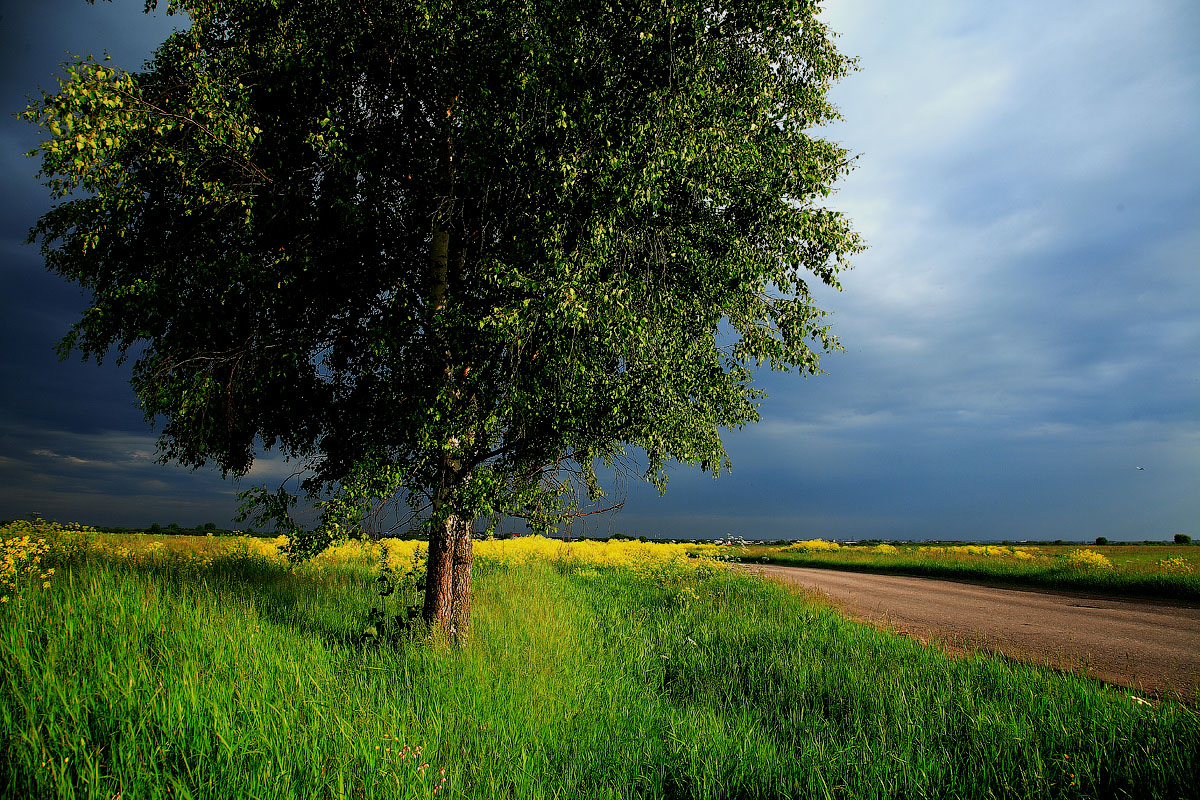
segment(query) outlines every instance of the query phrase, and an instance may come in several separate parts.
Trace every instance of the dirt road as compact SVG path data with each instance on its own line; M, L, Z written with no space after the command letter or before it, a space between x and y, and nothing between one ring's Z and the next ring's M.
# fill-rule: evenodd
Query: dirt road
M802 585L826 594L852 616L892 626L915 636L940 641L954 648L980 648L1081 673L1151 694L1178 693L1194 699L1200 684L1200 607L1179 603L1104 598L1045 590L1002 588L932 579L765 565L749 567L753 572Z

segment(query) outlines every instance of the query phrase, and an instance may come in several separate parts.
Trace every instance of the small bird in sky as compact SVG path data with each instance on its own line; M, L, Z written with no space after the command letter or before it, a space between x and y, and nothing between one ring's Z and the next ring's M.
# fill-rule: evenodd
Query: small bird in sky
M1137 466L1136 469L1139 470L1144 471L1145 469L1145 468L1141 466Z

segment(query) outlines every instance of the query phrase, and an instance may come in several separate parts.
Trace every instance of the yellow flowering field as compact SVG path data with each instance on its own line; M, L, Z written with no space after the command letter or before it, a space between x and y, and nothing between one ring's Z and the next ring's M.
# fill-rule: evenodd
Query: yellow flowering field
M624 540L576 540L567 542L536 535L503 539L480 539L474 543L475 558L512 566L539 560L569 564L576 567L624 567L640 574L668 569L688 571L727 568L725 549L713 544L681 544ZM426 542L404 539L384 539L379 541L349 540L332 546L306 564L306 568L321 571L357 566L368 568L385 563L398 574L404 574L427 550Z
M813 540L800 541L782 548L781 551L786 553L795 552L811 553L820 552L835 552L841 549L841 545L837 542L818 539L811 539Z
M923 575L1005 580L1042 585L1101 589L1177 597L1200 596L1200 548L1184 546L1123 546L952 544L904 544L844 545L834 541L811 539L780 546L748 546L640 541L628 539L570 541L533 535L475 541L476 558L502 565L517 565L537 560L566 565L578 571L612 567L628 569L639 576L674 582L689 574L727 568L729 561L764 561L897 571ZM290 564L286 555L287 537L216 536L153 534L104 534L82 525L64 525L40 521L12 523L0 528L0 603L10 603L22 591L50 588L57 566L83 557L150 566L166 566L198 573L222 559L256 560L308 575L374 573L385 567L395 576L407 575L420 566L427 547L423 541L408 539L344 540L304 563Z
M85 526L40 522L15 522L0 529L0 556L3 560L0 583L4 603L21 585L48 582L55 569L47 563L64 563L80 556L147 566L165 565L197 571L210 567L219 559L259 559L283 568L290 566L285 553L288 537L280 536L271 539L246 536L107 534ZM484 539L475 541L475 557L503 565L518 565L539 559L583 568L616 567L629 569L638 574L656 576L668 572L692 572L727 568L730 550L714 544L683 544L629 540L562 540L533 535L501 539ZM395 575L407 574L425 557L427 543L411 539L349 539L332 545L319 555L291 567L309 575L360 570L373 572L386 565Z
M724 564L725 550L716 544L682 544L663 542L644 542L632 540L576 540L567 542L536 535L499 540L482 540L475 543L476 557L512 564L538 559L544 559L594 567L606 566L631 568L636 571L667 566L685 569L718 568Z
M949 546L920 546L917 551L935 556L974 556L994 558L1014 558L1020 560L1026 560L1034 558L1034 554L1028 550L1012 546L990 545L953 545Z

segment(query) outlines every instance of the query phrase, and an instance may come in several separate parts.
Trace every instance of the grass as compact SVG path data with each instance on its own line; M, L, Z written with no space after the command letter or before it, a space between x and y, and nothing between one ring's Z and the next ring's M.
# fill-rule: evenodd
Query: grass
M981 655L957 657L847 619L802 595L661 545L563 546L539 540L479 544L472 641L462 649L412 634L364 638L364 620L376 597L378 551L353 545L317 563L290 570L266 545L221 548L198 536L191 551L115 545L49 552L57 570L50 580L17 585L0 611L0 748L0 795L15 797L279 798L338 797L702 798L785 797L1193 797L1200 725L1195 710L1174 702L1147 704L1093 681ZM389 553L398 569L411 553Z
M980 581L1127 596L1184 600L1200 603L1200 547L1189 545L1116 546L1070 545L942 545L897 544L839 546L833 543L816 540L789 545L751 545L730 550L741 561Z

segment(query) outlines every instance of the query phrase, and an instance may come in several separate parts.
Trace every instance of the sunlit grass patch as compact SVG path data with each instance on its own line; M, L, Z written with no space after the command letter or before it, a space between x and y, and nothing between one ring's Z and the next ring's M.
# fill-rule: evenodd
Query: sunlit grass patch
M352 631L374 595L364 556L354 548L341 550L322 571L277 567L242 581L220 558L199 575L119 558L93 560L75 570L61 592L38 595L19 618L0 616L13 634L0 649L7 682L3 730L8 735L11 796L264 797L656 797L819 796L831 785L843 796L1043 797L1177 794L1186 784L1198 740L1195 716L1170 703L1143 705L1088 681L982 657L949 660L939 652L852 622L787 591L726 569L705 570L664 556L656 561L677 584L641 574L637 567L672 549L615 546L605 562L517 556L562 543L501 544L479 561L474 638L466 649L431 646L418 640L355 645L333 633ZM677 602L683 584L692 592L688 603Z

